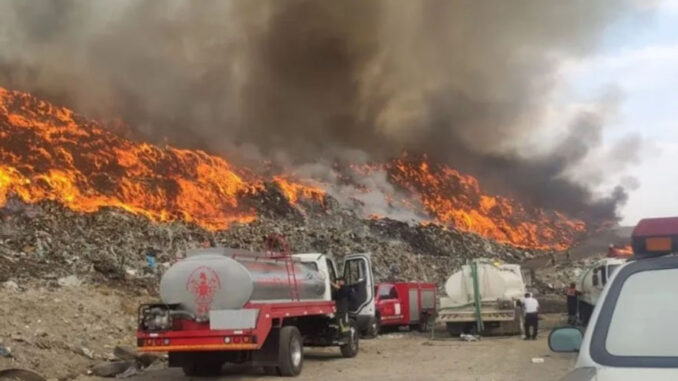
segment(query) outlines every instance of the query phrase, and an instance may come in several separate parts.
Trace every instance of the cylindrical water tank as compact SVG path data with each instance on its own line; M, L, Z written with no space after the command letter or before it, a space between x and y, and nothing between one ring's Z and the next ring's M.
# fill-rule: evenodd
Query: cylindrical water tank
M505 264L497 265L482 262L477 264L478 285L480 293L480 297L482 301L495 301L498 299L514 299L522 297L525 292L525 287L520 270L520 266ZM473 302L474 298L473 291L473 283L471 266L465 264L461 270L451 275L446 282L445 289L448 298L453 305L461 305Z
M262 256L238 256L234 259L220 254L209 253L191 256L176 263L163 275L160 285L160 297L164 304L181 304L184 309L199 316L205 316L212 310L241 308L248 302L257 302L288 301L292 300L292 292L284 260L267 258ZM325 275L305 265L295 261L294 265L297 288L300 300L320 300L324 298L326 284Z

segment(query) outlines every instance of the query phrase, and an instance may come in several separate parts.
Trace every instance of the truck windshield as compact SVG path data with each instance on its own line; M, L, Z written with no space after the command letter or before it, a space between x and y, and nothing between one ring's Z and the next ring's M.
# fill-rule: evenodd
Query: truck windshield
M379 298L382 300L395 299L399 298L398 297L397 289L392 285L384 284L379 287Z
M678 357L678 330L673 328L678 320L678 269L660 270L638 272L628 277L622 287L610 321L609 329L605 345L608 352L615 356L625 356Z

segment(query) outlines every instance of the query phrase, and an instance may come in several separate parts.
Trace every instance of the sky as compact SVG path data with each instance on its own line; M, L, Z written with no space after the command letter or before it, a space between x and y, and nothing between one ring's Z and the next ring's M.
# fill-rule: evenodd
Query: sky
M559 73L561 80L553 98L551 107L555 110L574 110L605 94L614 94L617 101L613 116L607 121L603 140L605 145L601 151L591 154L579 171L579 175L593 177L596 171L606 171L609 175L596 186L601 193L608 192L616 184L623 184L629 192L629 202L621 208L622 225L634 225L643 217L678 216L678 179L674 178L678 161L678 0L664 0L649 9L653 14L650 22L639 28L636 23L624 20L610 26L606 32L601 47L596 54L577 61L563 62ZM618 154L621 159L610 165L608 160L599 160L602 156ZM651 7L639 1L639 7ZM601 163L607 163L605 168L600 168Z

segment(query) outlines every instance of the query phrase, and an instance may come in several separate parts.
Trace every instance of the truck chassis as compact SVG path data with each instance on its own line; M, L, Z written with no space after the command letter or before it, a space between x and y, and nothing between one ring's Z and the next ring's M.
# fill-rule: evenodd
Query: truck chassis
M169 352L169 367L182 367L187 376L208 376L218 374L224 363L248 363L255 366L263 366L267 373L289 376L295 376L300 373L303 363L303 346L339 346L344 357L355 357L359 351L358 333L355 324L351 323L347 329L342 330L336 318L330 316L336 312L334 302L316 301L318 302L289 302L270 304L248 304L242 309L251 311L257 316L254 326L228 329L212 329L210 322L199 323L185 317L173 318L172 314L182 314L170 306L162 304L148 304L140 307L139 325L140 329L137 333L137 342L140 352ZM144 329L145 313L151 309L165 309L173 327L169 330L153 332Z

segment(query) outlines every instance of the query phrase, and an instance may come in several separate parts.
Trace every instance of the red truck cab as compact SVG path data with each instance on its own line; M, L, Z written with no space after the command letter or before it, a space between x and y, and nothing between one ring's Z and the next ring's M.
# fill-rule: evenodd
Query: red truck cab
M434 319L437 311L437 287L435 283L404 282L394 282L392 283L382 283L376 286L376 296L377 316L380 327L392 326L390 327L407 326L424 331Z

